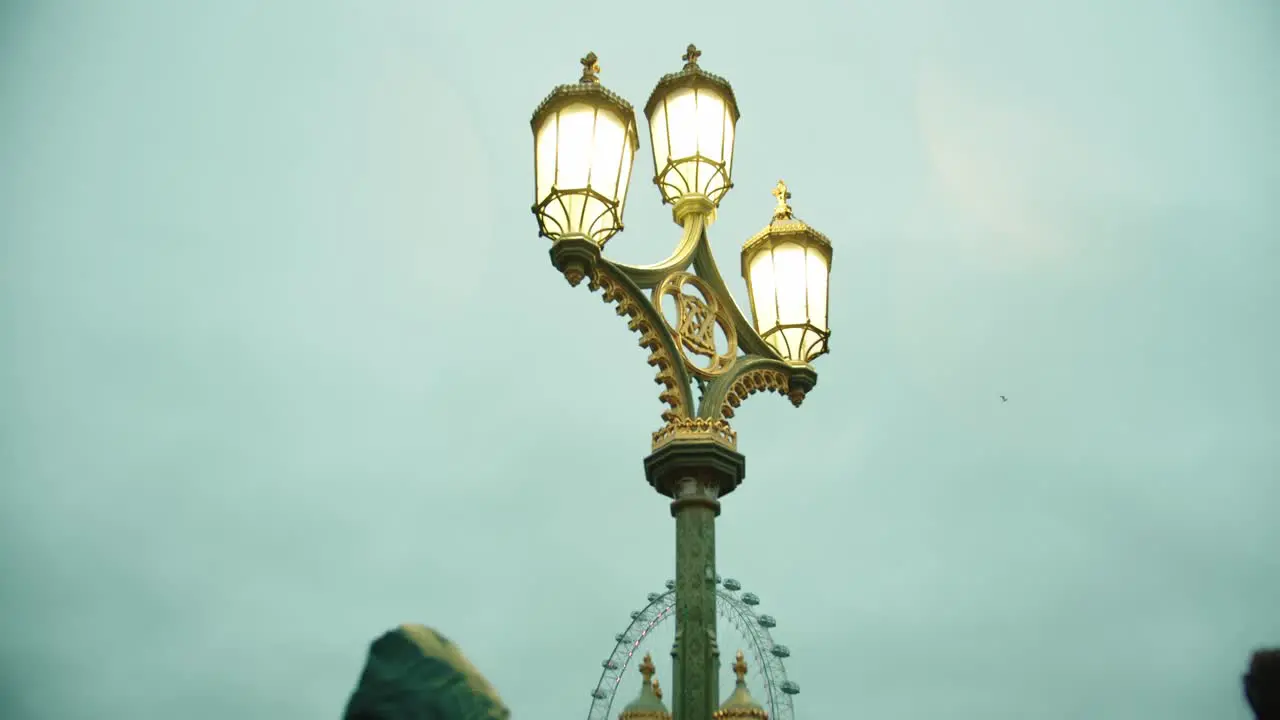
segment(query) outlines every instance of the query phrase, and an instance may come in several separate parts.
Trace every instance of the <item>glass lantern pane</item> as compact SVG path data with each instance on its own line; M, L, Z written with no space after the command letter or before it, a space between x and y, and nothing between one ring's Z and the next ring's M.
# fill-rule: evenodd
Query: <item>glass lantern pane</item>
M583 188L587 187L592 158L593 140L593 130L596 112L594 108L586 104L576 103L565 108L559 112L559 124L557 136L557 175L555 184L558 189Z
M656 106L649 123L652 150L654 155L655 172L660 172L670 159L669 144L667 138L667 117L664 104L660 102Z
M609 231L612 222L612 216L608 211L608 207L598 199L589 197L584 200L583 221L584 232L593 237L598 233Z
M771 253L766 250L756 254L751 260L748 269L755 328L760 334L765 334L777 324L776 293Z
M808 321L823 333L829 330L827 313L829 268L826 257L816 248L809 248L807 252L807 275Z
M809 311L809 322L818 332L809 332L808 345L805 349L804 359L808 361L818 347L818 343L829 330L827 323L827 283L831 277L831 266L827 262L827 256L814 247L809 248L806 266L808 281Z
M677 196L695 192L697 187L695 180L698 172L698 164L696 160L687 160L673 165L672 169L663 181L669 185L671 190Z
M706 161L701 161L699 170L700 192L710 197L716 197L725 187L727 183L724 175L720 172L719 168Z
M731 178L732 174L733 153L736 130L732 116L726 107L723 117L724 129L726 175Z
M634 162L634 154L635 150L630 141L624 141L622 149L622 156L618 188L618 215L620 219L622 218L629 186L629 181Z
M714 162L723 162L725 155L724 136L725 114L725 105L719 94L704 88L696 92L696 113L697 153ZM699 175L700 184L706 183L709 178Z
M556 115L550 114L544 121L536 133L535 155L536 159L535 174L536 195L535 202L540 204L548 196L555 179L556 145L557 128Z
M808 322L806 287L807 283L806 253L804 248L794 243L784 243L774 247L773 254L774 282L776 287L779 322L784 325Z
M561 195L558 201L552 204L547 215L558 220L566 233L579 233L584 231L582 220L585 201L585 197L577 194L571 195Z
M693 89L682 89L672 93L665 99L671 157L684 158L696 154L698 133L696 95Z
M625 129L619 117L608 110L601 110L596 114L594 130L594 140L590 163L590 187L611 200L616 200L619 183L620 164L623 159L623 147L627 141Z

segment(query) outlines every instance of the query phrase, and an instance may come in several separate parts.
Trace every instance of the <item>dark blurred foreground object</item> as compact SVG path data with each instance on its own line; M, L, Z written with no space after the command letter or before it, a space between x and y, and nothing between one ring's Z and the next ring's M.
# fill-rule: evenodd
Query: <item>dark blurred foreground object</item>
M510 712L489 683L449 640L435 631L422 625L403 625L372 642L364 671L346 709L344 720L508 720Z
M1280 648L1257 650L1253 655L1248 673L1243 677L1245 696L1257 720L1280 720Z

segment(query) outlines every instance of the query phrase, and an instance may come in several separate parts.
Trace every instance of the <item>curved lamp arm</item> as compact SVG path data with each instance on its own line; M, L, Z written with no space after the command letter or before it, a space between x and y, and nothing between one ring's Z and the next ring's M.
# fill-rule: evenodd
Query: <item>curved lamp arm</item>
M657 264L642 266L635 266L609 261L613 267L625 274L639 287L648 290L655 288L670 274L684 271L694 262L695 254L705 243L708 215L694 213L684 218L682 235L675 249L667 259Z

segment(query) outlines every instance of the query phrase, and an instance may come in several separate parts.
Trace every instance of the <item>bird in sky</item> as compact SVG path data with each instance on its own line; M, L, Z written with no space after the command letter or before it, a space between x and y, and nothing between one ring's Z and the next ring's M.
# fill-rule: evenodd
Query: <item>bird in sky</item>
M1003 395L1001 395L1000 398L1002 401L1003 402L1007 402L1007 397Z

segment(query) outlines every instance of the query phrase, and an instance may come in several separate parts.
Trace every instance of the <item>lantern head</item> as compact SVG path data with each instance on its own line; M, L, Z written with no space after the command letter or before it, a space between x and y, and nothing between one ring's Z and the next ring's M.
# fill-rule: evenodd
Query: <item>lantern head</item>
M725 79L702 70L697 63L701 52L693 45L689 45L683 59L687 62L681 71L661 78L646 104L645 112L649 125L655 168L655 181L665 203L675 203L685 196L704 196L714 209L731 186L735 129L739 113L733 90Z
M579 83L557 86L534 112L531 122L534 137L535 181L535 203L532 209L537 218L540 234L556 240L572 237L589 239L599 247L623 228L623 212L638 139L635 111L629 103L599 84L597 56L590 53L581 60L584 70Z
M755 330L788 362L806 364L828 351L828 284L832 255L832 245L826 236L794 217L788 202L791 195L780 180L773 194L779 199L773 218L768 226L745 243L742 250L742 274L747 284Z

